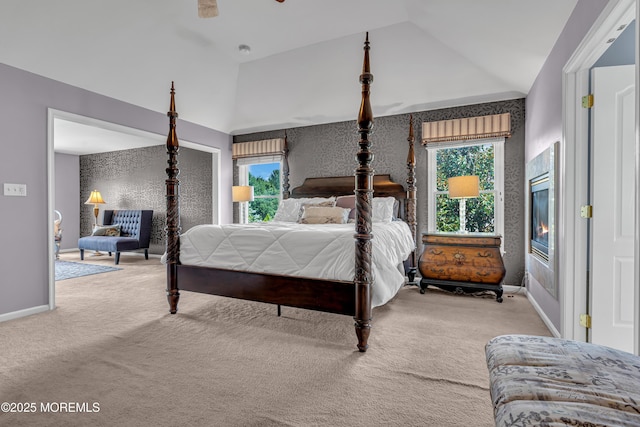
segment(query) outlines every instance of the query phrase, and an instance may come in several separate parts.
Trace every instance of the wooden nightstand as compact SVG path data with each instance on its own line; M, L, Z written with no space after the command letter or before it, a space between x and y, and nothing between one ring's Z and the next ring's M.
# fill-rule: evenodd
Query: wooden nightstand
M447 290L459 293L486 290L495 292L497 302L502 302L502 282L506 273L500 250L501 236L497 235L474 233L423 233L422 238L424 249L419 259L418 268L422 277L420 284L420 292L424 293L429 284Z

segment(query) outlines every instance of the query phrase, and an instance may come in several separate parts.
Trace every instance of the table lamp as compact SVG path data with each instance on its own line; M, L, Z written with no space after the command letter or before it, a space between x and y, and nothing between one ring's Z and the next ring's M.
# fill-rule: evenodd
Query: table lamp
M245 210L243 204L250 201L254 200L254 186L232 186L232 202L238 202L240 207L240 223L246 223L244 214Z
M449 197L455 199L459 199L459 219L460 227L459 232L466 233L466 199L471 198L478 197L479 193L479 176L458 176L449 178L448 177Z
M99 210L98 204L104 204L106 203L103 199L99 191L97 190L93 190L90 195L85 204L93 204L94 206L94 227L98 226L97 225L97 221L99 212Z

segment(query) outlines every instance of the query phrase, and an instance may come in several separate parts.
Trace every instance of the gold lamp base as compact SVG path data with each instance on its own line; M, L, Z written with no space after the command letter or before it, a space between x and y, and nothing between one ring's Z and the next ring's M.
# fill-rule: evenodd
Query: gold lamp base
M93 211L94 213L94 229L98 226L97 223L97 221L99 213L99 208L97 204L95 204L94 207ZM104 255L102 253L96 250L96 251L91 255L95 257Z

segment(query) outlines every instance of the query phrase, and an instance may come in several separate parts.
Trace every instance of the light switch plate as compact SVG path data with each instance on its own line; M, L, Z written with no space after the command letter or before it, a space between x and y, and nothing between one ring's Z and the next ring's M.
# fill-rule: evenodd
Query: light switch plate
M19 196L26 197L27 193L27 189L26 184L18 184L4 183L4 195L7 196Z

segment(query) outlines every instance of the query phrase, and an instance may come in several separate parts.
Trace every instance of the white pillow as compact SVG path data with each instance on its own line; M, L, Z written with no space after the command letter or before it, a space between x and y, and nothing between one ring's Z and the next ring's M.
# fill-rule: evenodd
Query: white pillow
M393 218L394 208L394 204L396 200L394 197L373 197L373 209L372 222L391 222Z
M273 220L276 221L293 222L297 222L299 217L300 208L300 204L299 199L294 199L290 198L288 199L284 199L280 201L278 208L274 216Z

